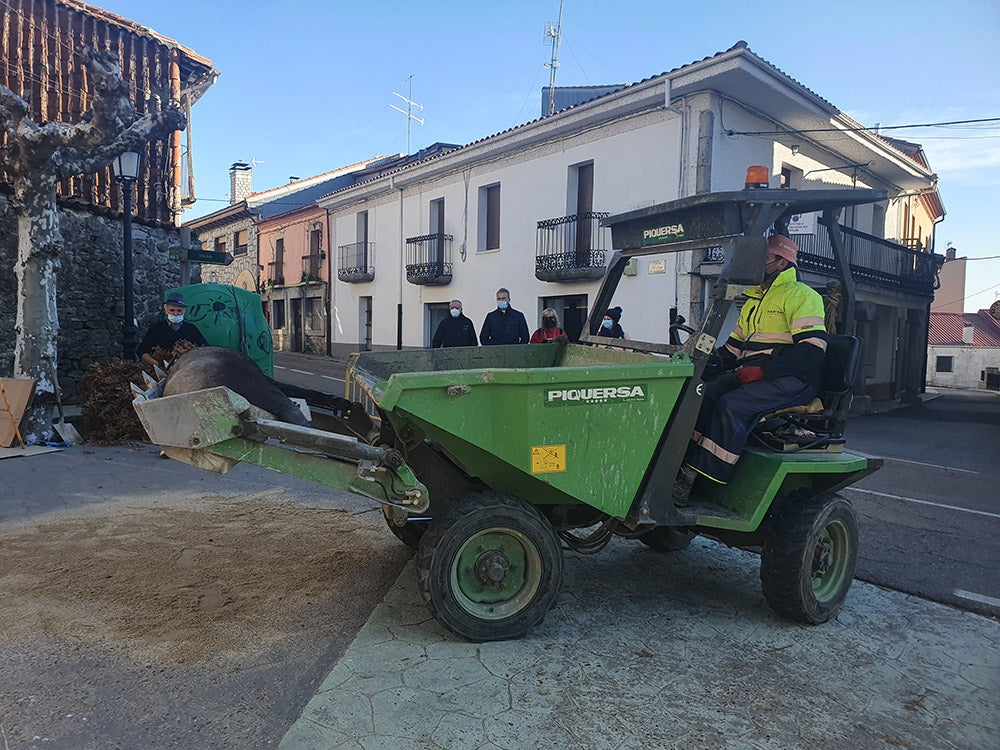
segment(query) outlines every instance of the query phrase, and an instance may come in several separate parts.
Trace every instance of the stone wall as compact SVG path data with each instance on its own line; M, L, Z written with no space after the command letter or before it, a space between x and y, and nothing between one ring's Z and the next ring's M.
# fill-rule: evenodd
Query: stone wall
M64 246L58 280L57 307L59 316L58 375L64 402L77 402L79 380L91 363L118 357L122 355L123 287L123 246L121 221L74 210L60 209L60 217ZM180 246L178 229L152 229L136 223L132 225L135 313L141 338L149 324L155 321L161 310L164 291L179 284L179 262L169 259L168 248ZM0 196L0 356L0 375L10 376L13 371L17 293L17 283L13 269L17 254L17 224L6 196ZM197 266L192 283L199 282Z

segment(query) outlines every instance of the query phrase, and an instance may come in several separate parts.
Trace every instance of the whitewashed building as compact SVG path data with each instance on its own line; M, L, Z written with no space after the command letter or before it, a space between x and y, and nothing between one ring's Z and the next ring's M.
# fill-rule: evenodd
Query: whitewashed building
M996 301L989 308L973 313L931 312L930 331L928 351L927 379L930 386L1000 391L1000 301Z
M459 298L479 330L486 314L494 308L497 287L506 287L534 331L542 308L555 307L572 339L579 333L611 256L609 231L600 226L601 217L705 192L743 189L747 166L767 165L771 172L770 187L814 188L851 186L886 189L891 200L850 210L840 218L853 265L868 271L857 276L857 330L867 341L863 373L867 390L880 399L922 389L928 313L934 282L933 220L916 251L894 241L913 235L909 197L936 192L936 178L924 162L852 120L831 104L739 43L725 52L627 86L566 109L329 194L317 201L327 212L337 266L330 296L333 351L427 346L451 299ZM663 341L672 310L699 324L705 306L707 283L720 266L713 257L669 256L664 262L640 258L621 283L615 303L623 308L622 327L634 338ZM821 290L832 274L811 216L799 222L802 279Z

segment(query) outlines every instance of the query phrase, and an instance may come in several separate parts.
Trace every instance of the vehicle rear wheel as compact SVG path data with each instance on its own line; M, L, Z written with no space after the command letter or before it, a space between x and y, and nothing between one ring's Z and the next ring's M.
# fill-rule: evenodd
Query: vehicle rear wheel
M806 624L820 624L832 618L840 609L852 583L857 561L859 541L859 526L853 507L846 499L836 494L815 493L809 490L795 493L783 499L772 509L766 522L760 572L763 593L770 606L780 614L794 621Z
M698 534L694 532L679 528L664 526L658 526L638 537L639 541L658 552L665 552L678 551L687 548Z
M422 596L435 618L448 630L471 641L501 640L519 637L541 622L556 599L562 581L563 563L559 540L551 524L531 505L515 498L484 492L466 495L443 517L434 519L420 542L417 560L418 585Z
M425 533L429 525L429 521L424 520L418 521L408 521L402 526L396 524L392 519L391 514L387 507L382 505L382 514L390 531L401 541L406 545L414 550L418 548L421 539Z

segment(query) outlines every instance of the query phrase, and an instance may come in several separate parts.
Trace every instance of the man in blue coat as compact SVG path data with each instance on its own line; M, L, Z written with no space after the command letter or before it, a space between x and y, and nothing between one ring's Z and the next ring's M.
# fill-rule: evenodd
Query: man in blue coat
M497 308L487 314L480 332L480 342L483 346L513 344L529 344L530 335L526 320L522 313L510 307L510 294L507 288L499 288L496 293Z

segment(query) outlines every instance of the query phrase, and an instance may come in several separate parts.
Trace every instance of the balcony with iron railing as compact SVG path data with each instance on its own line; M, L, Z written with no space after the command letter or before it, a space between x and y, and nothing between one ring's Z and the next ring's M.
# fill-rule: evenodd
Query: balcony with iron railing
M321 251L319 252L301 256L302 262L302 282L306 283L322 281L322 261L326 256L325 252Z
M348 283L364 283L373 281L375 277L374 256L374 242L357 242L338 246L338 279Z
M267 271L266 284L269 286L280 286L284 285L283 268L283 261L272 261L267 264Z
M858 231L841 225L843 242L854 283L929 297L933 296L938 268L944 260L942 256L910 249L900 244ZM792 237L799 246L798 269L836 278L837 271L830 239L825 227L821 227L817 234L797 234ZM722 247L712 247L702 251L702 266L721 263L725 260Z
M897 243L842 226L844 247L852 275L856 283L884 289L906 292L928 298L933 298L937 272L944 260L942 256L909 249ZM799 267L804 270L835 276L836 272L832 247L825 229L814 235L798 235L794 238L799 245Z
M588 212L538 221L536 233L536 278L543 281L556 282L569 282L595 280L603 277L606 269L606 256L610 231L600 225L601 220L610 214L606 212Z
M452 250L453 236L438 233L406 239L406 278L409 283L420 285L446 285L452 281Z

